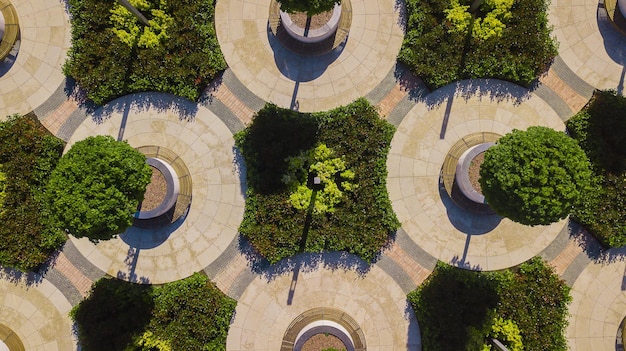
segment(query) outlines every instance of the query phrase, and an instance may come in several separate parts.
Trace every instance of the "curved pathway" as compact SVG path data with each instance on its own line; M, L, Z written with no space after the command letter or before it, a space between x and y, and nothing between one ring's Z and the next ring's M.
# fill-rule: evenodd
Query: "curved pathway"
M564 130L564 123L545 102L522 88L509 83L493 80L474 80L451 84L428 95L423 103L419 103L404 117L393 138L387 164L388 171L387 186L394 210L408 235L427 252L439 260L465 268L481 270L498 270L519 264L538 254L549 245L566 223L561 222L546 226L531 227L518 224L495 215L476 215L453 204L440 184L440 173L446 155L456 142L473 133L490 132L503 135L515 128L525 130L528 126L543 125L558 130Z
M169 149L184 161L191 174L192 182L192 202L186 217L166 227L155 229L143 229L132 227L118 237L95 245L86 239L71 238L72 242L85 257L100 269L108 274L125 280L157 284L178 280L201 270L215 260L236 236L238 227L243 215L245 187L242 164L235 152L233 135L224 123L210 111L201 106L167 94L147 93L127 96L116 100L97 111L82 123L74 133L66 146L66 150L76 141L95 135L110 135L120 140L127 140L132 147L155 145Z
M580 78L597 89L615 89L623 93L626 56L626 38L615 29L606 17L602 1L560 0L551 2L549 9L549 19L554 28L553 32L559 42L559 56L569 68Z
M65 1L56 0L10 0L17 12L20 27L19 48L17 56L11 55L0 64L0 120L11 114L25 114L33 110L46 101L59 87L66 80L61 68L71 41L69 17L65 10Z
M325 55L314 57L304 57L288 51L275 39L269 30L268 21L270 0L223 0L217 2L215 16L217 36L228 65L234 74L245 86L262 99L286 108L294 108L305 112L327 110L349 103L373 90L394 67L403 37L398 1L390 0L352 0L352 24L345 46Z
M7 268L0 267L0 307L0 325L4 325L14 332L23 344L25 350L50 351L61 351L76 350L76 342L73 337L71 321L69 315L72 306L60 291L46 279L36 274L25 275Z
M238 301L234 320L230 327L227 342L227 351L251 350L260 351L269 351L280 350L284 333L295 318L307 310L318 307L327 307L339 309L352 317L364 333L368 351L421 351L421 341L416 319L406 300L406 294L386 273L375 266L364 276L352 270L334 269L328 268L321 264L298 271L300 262L295 262L295 272L289 271L259 276L252 281ZM304 262L310 261L305 257Z

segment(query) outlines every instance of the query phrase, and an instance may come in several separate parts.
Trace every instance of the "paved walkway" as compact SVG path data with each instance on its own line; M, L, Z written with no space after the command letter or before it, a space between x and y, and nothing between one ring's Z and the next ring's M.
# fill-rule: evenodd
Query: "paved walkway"
M161 230L130 230L118 239L94 245L85 240L70 239L47 269L44 278L35 276L33 286L0 278L0 323L13 327L28 349L76 350L66 312L88 294L91 283L107 274L131 281L157 283L177 280L201 269L225 292L240 302L226 343L229 350L278 350L285 328L297 315L314 306L336 307L349 313L363 329L369 350L420 350L419 328L406 304L405 295L426 280L438 259L471 269L501 269L540 254L573 287L570 324L567 333L572 351L614 350L618 324L626 313L624 301L624 254L619 250L603 252L590 236L566 221L545 227L526 228L493 216L480 218L457 209L439 189L438 174L444 156L455 141L471 132L490 131L503 134L513 129L540 124L563 130L563 121L582 108L595 88L623 89L625 41L606 23L596 2L585 0L552 0L549 16L560 44L560 54L532 92L503 82L480 80L455 84L432 92L394 61L403 37L398 21L402 13L394 0L353 0L353 21L349 38L341 51L313 59L300 57L280 48L267 32L268 1L218 0L215 17L218 36L230 68L208 91L210 98L197 105L163 94L139 94L123 97L92 114L66 93L74 85L63 77L60 68L69 44L69 28L63 2L13 0L23 27L20 52L0 80L0 114L35 112L46 127L70 144L89 135L106 134L128 140L132 146L155 144L174 150L190 168L194 182L192 204L185 221ZM303 111L324 110L345 104L363 95L380 108L381 116L398 127L388 161L390 198L403 225L392 244L372 267L346 254L304 255L273 266L252 260L248 246L238 240L236 231L242 216L245 185L233 145L232 134L242 129L266 101Z
M352 0L352 24L345 46L325 55L314 57L305 57L291 53L276 40L268 29L269 0L221 0L216 3L216 27L218 39L228 65L238 79L249 89L262 99L287 108L296 108L303 112L327 110L349 103L373 90L394 66L402 42L403 34L400 24L397 2L393 0Z
M222 121L204 107L167 94L155 93L146 93L125 96L110 103L87 118L76 130L66 146L66 150L75 142L94 135L110 135L120 140L127 140L131 146L136 147L153 145L169 149L184 161L190 173L193 184L191 207L185 218L165 227L157 229L144 229L132 227L115 239L100 242L96 246L88 240L71 237L72 242L85 257L101 270L112 276L131 281L146 282L158 284L178 280L201 270L217 258L237 234L237 229L243 217L244 199L244 168L234 149L234 141L232 133Z
M402 227L415 242L430 254L439 260L470 269L495 270L510 267L523 262L538 254L551 243L564 226L565 221L546 226L524 226L495 215L490 216L476 215L453 204L439 183L442 164L451 147L464 137L477 132L490 132L503 135L515 128L524 130L532 125L543 125L558 130L564 130L564 123L545 102L525 89L506 82L492 80L460 81L429 94L404 117L393 138L387 164L388 171L387 186L394 210L402 223Z
M57 287L39 275L35 274L24 275L10 269L0 267L0 311L0 324L10 328L19 338L23 344L25 350L52 351L63 351L76 350L76 344L72 332L72 323L69 317L69 312L72 306Z
M0 66L0 120L11 114L25 114L33 110L46 101L65 79L61 66L64 62L71 41L69 17L65 10L65 0L11 0L18 15L20 28L19 49L16 56L14 51Z

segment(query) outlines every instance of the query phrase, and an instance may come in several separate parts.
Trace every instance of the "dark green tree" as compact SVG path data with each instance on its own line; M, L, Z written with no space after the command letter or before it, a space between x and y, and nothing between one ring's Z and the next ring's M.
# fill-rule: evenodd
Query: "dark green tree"
M46 190L47 201L50 206L54 223L60 228L77 237L88 237L91 241L107 240L122 232L132 224L132 219L143 196L151 177L151 168L147 165L145 156L124 142L117 141L109 136L94 136L78 142L62 157L52 174Z
M574 207L580 202L582 194L592 187L592 173L588 158L576 141L565 134L546 127L535 126L525 131L515 130L499 139L497 144L485 153L485 159L480 172L480 182L483 194L490 205L498 214L520 223L528 225L546 225L564 218L570 214Z
M289 13L302 12L306 12L310 16L312 16L323 12L332 10L336 4L340 3L340 0L277 0L280 4L281 10Z

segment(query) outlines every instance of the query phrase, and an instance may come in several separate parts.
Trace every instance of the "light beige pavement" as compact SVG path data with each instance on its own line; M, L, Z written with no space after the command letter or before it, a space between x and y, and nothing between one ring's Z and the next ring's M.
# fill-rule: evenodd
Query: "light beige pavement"
M607 256L617 258L611 262L598 262L589 264L581 274L573 285L571 293L573 300L569 307L570 317L566 334L569 342L570 350L575 351L611 351L616 350L616 338L620 324L626 316L626 263L624 259L626 252L623 248L608 250Z
M7 327L17 335L26 350L31 351L67 351L78 349L72 331L72 324L69 315L72 306L58 289L50 282L35 274L27 276L8 268L0 267L0 307L0 325Z
M503 135L515 128L525 130L528 126L541 125L564 131L564 123L546 103L523 88L506 82L494 80L473 80L451 84L430 94L404 117L393 138L387 162L388 173L387 186L392 205L405 231L414 242L437 259L458 266L472 269L495 270L510 267L523 262L538 254L551 243L565 225L564 221L547 226L524 226L495 215L476 215L453 204L445 191L440 190L440 174L446 155L454 144L465 136L480 132L491 132Z
M598 89L618 89L623 89L624 71L624 65L626 61L626 38L615 29L606 19L602 19L602 12L607 13L600 5L600 1L580 0L552 0L549 9L549 22L554 26L553 33L559 42L559 55L571 70L584 81Z
M334 308L343 311L354 319L363 332L367 351L421 351L421 340L416 319L412 311L408 306L405 293L390 276L375 265L364 277L351 270L336 269L332 270L321 264L317 267L309 267L300 271L294 284L294 273L290 270L268 278L262 274L252 281L238 301L234 319L229 330L226 347L227 351L241 351L245 350L264 351L273 351L280 350L283 337L291 322L298 316L308 310L319 307Z
M0 76L0 120L11 114L25 114L31 111L47 100L60 85L64 82L65 78L61 68L71 43L71 38L69 17L65 10L66 1L60 0L12 0L18 16L20 29L20 47L14 63L6 73Z
M403 39L403 32L400 25L400 11L395 0L351 0L352 8L352 22L349 35L343 51L316 57L305 57L291 53L277 42L268 29L269 0L221 0L216 3L215 17L217 36L228 65L238 79L250 90L264 100L288 108L292 107L292 99L296 91L297 108L301 111L306 112L327 110L349 103L373 90L393 68Z
M123 138L133 147L154 145L170 149L184 161L192 177L192 201L186 218L182 221L161 229L143 229L132 227L117 238L94 245L89 240L71 237L72 242L85 257L102 271L125 280L142 282L163 283L178 280L201 270L217 258L236 236L238 227L243 217L244 205L244 182L234 150L233 135L223 122L206 108L180 98L160 93L143 93L123 97L112 102L104 107L104 116L96 110L97 118L104 117L99 123L88 117L78 128L68 143L66 150L75 142L93 135L110 135L118 139L123 124Z

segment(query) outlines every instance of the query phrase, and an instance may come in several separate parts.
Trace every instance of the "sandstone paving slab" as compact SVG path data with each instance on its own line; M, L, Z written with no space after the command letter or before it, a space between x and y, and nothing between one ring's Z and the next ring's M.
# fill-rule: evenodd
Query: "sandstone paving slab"
M36 274L25 275L8 268L3 268L0 277L0 324L10 328L18 337L26 350L57 351L76 350L77 346L72 331L72 323L69 316L69 312L72 307L70 303L56 287L47 280Z
M20 27L20 44L17 57L7 59L15 61L11 64L6 61L0 65L0 82L0 120L15 113L25 114L31 111L47 100L65 79L62 69L62 65L65 61L66 55L71 43L70 23L68 14L65 9L66 1L58 0L11 0L17 13Z
M95 244L86 239L70 238L78 250L96 266L110 275L131 281L155 283L163 283L178 280L203 269L219 256L237 234L238 225L243 217L244 205L243 165L235 152L233 135L222 121L206 108L168 94L154 93L144 93L127 96L116 100L85 120L77 129L69 141L66 150L75 142L93 135L110 135L116 138L120 137L134 147L154 145L166 148L177 154L184 161L193 181L192 199L188 214L180 220L166 227L151 229L132 227L116 238Z
M267 351L280 349L282 339L290 323L298 316L304 312L317 307L333 308L343 311L355 320L363 332L367 350L416 350L421 350L421 341L417 322L402 290L389 275L377 266L372 266L368 273L362 274L351 270L333 269L320 264L314 267L308 266L300 271L294 281L294 270L287 270L269 275L261 274L249 284L239 300L229 332L226 347L228 351L250 350Z
M553 25L553 32L559 43L559 55L571 70L579 77L587 83L598 89L616 89L622 91L625 71L623 66L626 62L626 37L617 31L606 17L606 12L597 1L553 0L549 6L548 12L550 25Z
M590 263L581 273L572 286L571 294L573 299L569 308L570 316L566 334L570 349L578 351L614 351L616 346L616 338L620 324L626 315L626 284L624 283L626 274L626 263L624 259L626 251L622 248L609 250L607 257L613 257L608 260Z
M223 0L216 3L215 17L217 36L226 60L233 73L245 86L262 99L286 108L295 107L304 112L328 110L349 103L373 90L393 68L403 39L400 11L395 0L352 0L352 23L347 41L343 47L325 55L310 57L301 56L291 52L275 39L268 26L270 0Z
M514 129L524 130L530 126L541 125L564 131L564 124L555 112L541 99L519 86L496 80L477 80L455 83L433 92L420 102L404 117L393 138L387 162L388 170L387 186L392 205L404 229L412 240L437 259L463 268L486 270L498 270L516 265L538 254L553 241L566 223L562 221L546 226L525 226L495 215L478 215L461 208L452 202L439 180L445 156L452 146L463 137L474 133L489 132L503 135Z

